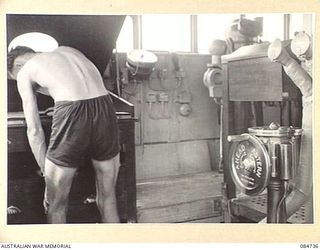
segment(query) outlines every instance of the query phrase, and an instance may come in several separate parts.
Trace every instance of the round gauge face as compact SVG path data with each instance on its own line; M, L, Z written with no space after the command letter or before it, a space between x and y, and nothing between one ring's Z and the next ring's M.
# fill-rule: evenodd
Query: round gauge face
M270 159L267 151L265 147L261 141L254 136L250 135L249 139L241 141L233 142L231 149L231 157L229 166L231 167L231 173L233 180L238 188L243 192L249 195L255 195L262 192L264 190L268 183L270 175Z
M291 43L291 49L294 54L298 57L299 57L307 53L311 48L312 44L311 37L307 34L304 32L300 32L296 34Z

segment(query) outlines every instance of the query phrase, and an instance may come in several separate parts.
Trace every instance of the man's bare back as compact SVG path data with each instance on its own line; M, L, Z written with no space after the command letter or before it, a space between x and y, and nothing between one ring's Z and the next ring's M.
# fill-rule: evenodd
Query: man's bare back
M101 76L99 72L92 62L88 60L85 56L75 49L68 47L62 46L52 52L36 54L26 63L20 72L18 77L27 77L32 82L34 91L51 96L56 101L71 101L88 99L108 94L108 92L104 86Z

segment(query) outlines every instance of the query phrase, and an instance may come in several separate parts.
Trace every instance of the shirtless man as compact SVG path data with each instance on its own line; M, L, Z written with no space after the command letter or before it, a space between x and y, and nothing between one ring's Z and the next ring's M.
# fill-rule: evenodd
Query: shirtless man
M117 120L112 103L99 72L92 62L76 49L62 46L50 53L37 53L26 47L18 47L8 53L8 73L11 78L17 81L18 90L22 99L23 109L27 126L27 133L30 146L37 162L45 178L46 185L45 200L49 203L48 218L48 223L65 223L69 194L73 178L79 165L83 162L85 154L89 154L96 174L97 205L101 214L102 222L118 223L119 219L116 203L115 188L119 165L119 146ZM39 115L36 98L36 92L49 95L54 99L55 103L50 141L47 149Z

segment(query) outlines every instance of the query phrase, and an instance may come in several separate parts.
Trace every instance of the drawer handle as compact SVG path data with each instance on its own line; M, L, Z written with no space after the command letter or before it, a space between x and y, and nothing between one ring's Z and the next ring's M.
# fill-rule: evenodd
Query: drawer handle
M12 144L12 143L9 139L8 142L9 145Z

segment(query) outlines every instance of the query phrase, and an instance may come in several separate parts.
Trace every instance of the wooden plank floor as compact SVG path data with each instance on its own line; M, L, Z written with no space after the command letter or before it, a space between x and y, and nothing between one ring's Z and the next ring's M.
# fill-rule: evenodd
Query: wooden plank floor
M137 198L138 220L139 223L153 223L196 222L203 223L207 222L212 223L212 222L217 223L221 222L221 185L223 177L222 174L210 171L211 172L200 173L189 175L152 179L137 182Z

